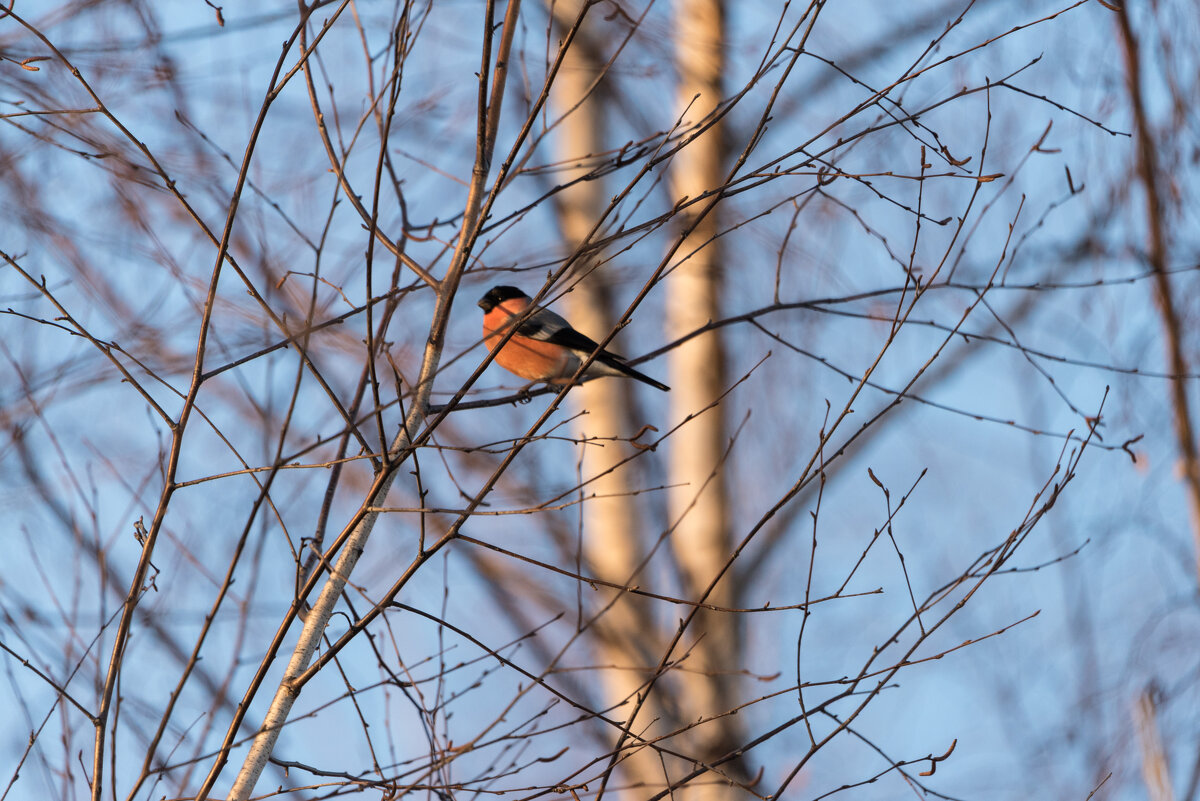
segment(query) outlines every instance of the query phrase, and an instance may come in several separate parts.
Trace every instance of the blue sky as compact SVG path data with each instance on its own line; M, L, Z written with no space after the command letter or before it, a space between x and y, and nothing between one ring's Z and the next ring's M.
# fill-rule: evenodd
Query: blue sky
M1164 369L1160 322L1143 272L1143 201L1126 182L1132 162L1131 127L1112 12L1089 2L926 72L893 95L910 112L1026 67L1011 83L1054 103L998 87L931 109L916 126L879 131L834 152L844 172L895 174L833 181L812 201L810 168L732 196L724 203L727 315L770 305L778 268L782 301L834 298L902 286L909 253L922 275L951 270L962 287L929 291L872 376L881 387L902 388L937 350L998 264L1008 286L993 288L961 328L1025 346L954 336L913 392L940 407L907 400L836 464L821 500L813 593L836 590L888 513L869 467L897 499L928 469L892 527L914 594L923 598L1019 525L1058 461L1066 431L1081 433L1109 388L1101 431L1067 491L1022 547L1014 566L1046 568L992 579L934 640L946 649L1041 613L1004 634L903 672L857 726L895 758L915 759L960 743L930 784L951 797L1085 797L1110 769L1109 798L1142 797L1130 712L1133 695L1153 680L1161 688L1164 735L1186 756L1196 576L1164 381L1103 368ZM132 521L153 514L167 429L86 341L12 314L0 316L7 436L1 451L8 557L0 574L1 640L62 678L118 604L123 587L102 589L86 548L99 542L118 581L127 581L140 552ZM117 340L180 390L187 388L200 308L216 251L165 192L109 178L119 159L86 159L32 137L32 130L77 149L134 151L108 124L78 114L60 118L63 132L15 117L0 132L13 172L0 182L1 248L38 276L96 337ZM116 116L158 156L210 227L221 229L238 163L294 11L225 8L225 30L196 2L162 17L163 45L150 48L124 11L47 20L45 32L85 74ZM836 412L854 390L841 371L860 376L886 341L895 294L764 315L763 327L827 365L743 324L726 329L734 372L772 354L728 400L738 537L796 481L814 448L828 401ZM318 319L340 314L387 288L393 261L379 249L366 287L362 221L337 194L300 79L285 87L266 118L237 220L233 252L272 303L298 324L318 266ZM390 141L411 222L427 225L459 214L472 158L479 3L437 3L416 40ZM935 31L905 38L910 12L865 1L826 8L747 166L800 163L791 151L814 137L811 154L886 117L871 109L817 137L867 94L826 61L879 88L916 60ZM244 631L232 609L218 620L204 660L238 698L290 597L293 570L288 543L312 534L327 470L284 470L247 542L260 567L244 567L234 591L248 605ZM155 561L159 588L142 605L188 644L198 630L257 491L243 475L194 485L177 493ZM462 626L493 647L526 631L495 599L510 595L535 624L574 608L576 583L512 562L523 584L494 588L460 542L423 569L401 598ZM567 253L549 202L490 230L455 307L448 340L438 392L451 393L483 358L474 299L495 282L534 287ZM818 606L805 631L804 672L829 679L851 674L912 609L904 574L890 541L877 542L848 590L884 592ZM268 464L297 370L294 350L281 350L213 379L199 404L250 464ZM669 8L652 5L644 30L617 62L608 138L615 147L671 127ZM281 758L366 769L358 716L333 673L307 687L298 710L330 706L283 735ZM809 567L816 495L805 491L787 509L747 582L743 603L796 603ZM346 15L321 45L320 93L336 141L348 142L367 105L362 43ZM794 684L799 614L747 616L746 668L772 681L746 680L747 699ZM248 355L280 338L228 269L220 282L209 367ZM574 484L575 445L550 439L526 450L491 499L496 508L547 498ZM451 674L446 692L468 691L441 726L459 743L507 702L523 677L481 662ZM124 685L133 742L153 723L180 670L139 628ZM465 533L551 563L579 518L571 508L530 518L478 518ZM814 798L883 767L877 756L848 735L834 742L791 784L787 797ZM977 3L925 65L1063 9L1066 5ZM524 109L524 86L539 87L546 50L544 12L527 7L497 153L505 154ZM27 75L6 61L1 113L37 104L81 108L89 102L55 61ZM369 596L384 591L411 557L417 522L397 514L377 531L355 581ZM54 694L9 657L1 704L21 711L0 748L14 766ZM499 456L448 451L421 456L432 505L457 507ZM440 443L470 447L520 433L545 407L545 396L527 406L458 412ZM670 232L625 237L604 253L619 303L629 302L663 255ZM361 315L316 336L310 347L336 390L348 399L363 363ZM730 87L746 82L768 44L777 3L731 8ZM413 664L449 645L448 663L478 658L474 647L408 614L377 634ZM408 706L393 688L362 693L377 733L407 759L424 740ZM304 381L284 450L295 453L342 428L320 389ZM229 717L193 682L171 732L201 750L217 743ZM195 421L186 438L180 480L240 469L240 460L207 426ZM556 184L547 138L500 197L493 219L517 213ZM387 333L395 362L411 376L428 330L429 294L410 297ZM662 343L660 287L613 344L634 357ZM740 151L783 70L775 67L729 116L730 143ZM767 787L780 780L808 740L799 726L756 752ZM0 306L46 320L56 314L11 267L0 269ZM630 227L671 207L662 185L641 181L613 217ZM369 199L379 139L367 123L346 170ZM51 757L23 769L10 797L36 797L61 785ZM34 491L12 432L25 438L72 526ZM1167 122L1163 76L1175 63L1155 47L1145 54L1152 110ZM408 252L440 275L452 226L438 225ZM106 632L71 687L91 703L112 639ZM330 519L335 532L357 503L367 472L352 466ZM743 715L752 734L796 713L793 703L760 702ZM346 651L357 688L382 680L366 641ZM384 53L391 8L365 4L369 53ZM639 499L649 541L669 524L661 491ZM891 399L865 388L837 444ZM925 155L939 179L917 186L922 142L944 144L962 168ZM0 46L23 57L43 52L31 37L0 21ZM663 397L637 396L638 418L665 431L671 423ZM892 799L910 791L894 774L843 797ZM1185 210L1171 251L1174 268L1195 266ZM648 579L669 595L678 585L669 559L653 560ZM649 489L667 480L653 453L638 461L637 479ZM86 746L91 727L69 713L53 721ZM538 636L548 649L570 640L570 625L555 623ZM493 366L477 385L487 394L515 382ZM576 726L571 755L543 769L553 777L590 742ZM958 235L981 159L990 174ZM386 192L380 223L396 231L402 210ZM1190 167L1163 148L1184 198ZM1190 323L1193 273L1174 276ZM137 775L140 753L119 759L119 784ZM638 165L606 177L606 192L619 193ZM389 502L412 506L414 485L404 480ZM543 656L529 643L514 652L533 670ZM154 394L172 415L180 400L156 384ZM319 463L333 455L327 445L295 458ZM518 707L529 714L550 702L536 693ZM666 628L680 611L663 605L654 612ZM1118 446L1138 436L1136 466ZM39 196L25 195L17 178L36 179ZM156 77L169 67L182 97ZM910 206L928 215L917 236ZM534 746L555 753L559 734Z

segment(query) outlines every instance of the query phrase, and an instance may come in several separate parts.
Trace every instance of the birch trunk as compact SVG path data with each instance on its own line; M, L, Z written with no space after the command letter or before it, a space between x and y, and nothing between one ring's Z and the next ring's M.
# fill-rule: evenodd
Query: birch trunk
M587 483L582 506L583 556L594 575L612 582L631 583L642 556L641 525L631 491L628 468L612 469L632 452L628 444L615 438L629 436L629 385L624 381L609 379L588 382L571 390L574 411L579 414L573 433L581 443L581 475ZM603 65L586 24L569 50L553 88L552 105L557 116L566 115L558 129L558 160L568 165L561 175L561 182L567 183L590 171L590 156L603 150L603 102L594 85ZM612 711L613 718L625 718L652 666L646 653L656 645L653 625L640 614L633 600L613 591L592 592L593 611L611 604L593 629L597 664L611 667L601 671L605 706L630 699L628 706ZM588 273L593 261L583 257L572 277L577 282L567 299L567 318L582 332L599 340L613 328L608 277L602 268ZM558 195L558 213L565 246L573 250L583 246L606 204L603 181L581 181ZM621 762L622 786L659 789L665 784L662 765L652 750L643 749ZM583 3L570 0L554 4L556 18L563 27L572 24ZM650 700L639 713L638 721L662 720L662 712ZM644 789L624 792L630 798L646 796Z
M671 522L677 524L672 543L687 591L694 598L699 597L721 569L731 550L726 487L722 462L726 441L723 406L717 406L692 419L671 441L669 472ZM724 10L720 0L675 0L676 59L679 75L677 100L685 126L698 124L715 109L722 96ZM667 279L666 340L676 339L718 318L722 285L717 210L706 215L678 250L681 260ZM735 615L704 611L693 624L692 638L699 638L682 678L690 719L722 714L734 706L730 675L739 667L739 640ZM725 356L720 333L712 332L691 339L670 353L671 420L681 420L705 407L725 389ZM675 199L695 198L722 185L724 178L722 127L718 124L678 152L671 166L671 181ZM737 718L730 716L696 727L691 752L705 761L723 756L742 739L736 725ZM724 784L700 783L688 799L724 798L729 790ZM733 606L733 586L726 578L706 600L717 606Z

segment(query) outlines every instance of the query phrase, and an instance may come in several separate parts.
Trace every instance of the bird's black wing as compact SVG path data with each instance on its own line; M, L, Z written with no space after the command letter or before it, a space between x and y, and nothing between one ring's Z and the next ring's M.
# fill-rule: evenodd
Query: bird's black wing
M518 327L517 334L558 345L577 351L582 351L581 356L591 354L599 348L599 344L587 336L574 329L565 319L553 312L546 309L539 309ZM621 357L606 349L601 351L600 360L607 362L607 357L611 357L619 361L624 361Z
M599 344L590 338L571 327L565 319L553 312L546 309L539 309L518 327L517 334L565 347L575 352L582 358L597 351ZM668 386L651 378L629 366L622 357L606 349L600 349L595 358L595 361L612 369L663 391L670 391Z
M581 356L593 353L600 347L598 343L585 335L572 328L567 328L552 332L547 341L581 352ZM621 357L604 348L600 352L600 356L610 356L620 360Z

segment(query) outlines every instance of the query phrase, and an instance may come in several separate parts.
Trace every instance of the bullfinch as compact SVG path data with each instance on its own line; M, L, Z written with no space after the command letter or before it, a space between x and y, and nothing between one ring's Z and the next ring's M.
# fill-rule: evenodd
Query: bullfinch
M477 303L484 313L483 326L484 341L489 350L494 351L510 325L516 323L516 331L495 356L495 361L512 373L527 380L562 384L570 381L584 361L599 349L595 358L584 373L583 377L614 376L630 377L663 391L669 391L669 387L639 372L628 365L622 357L601 348L595 341L574 329L562 316L538 306L523 320L519 319L531 305L532 299L517 287L501 285L492 288Z

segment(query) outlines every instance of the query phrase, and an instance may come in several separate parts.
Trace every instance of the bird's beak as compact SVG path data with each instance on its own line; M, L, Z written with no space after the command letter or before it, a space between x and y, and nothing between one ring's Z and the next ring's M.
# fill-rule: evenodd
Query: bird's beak
M477 302L477 306L485 311L485 312L489 310L489 305L486 296Z

